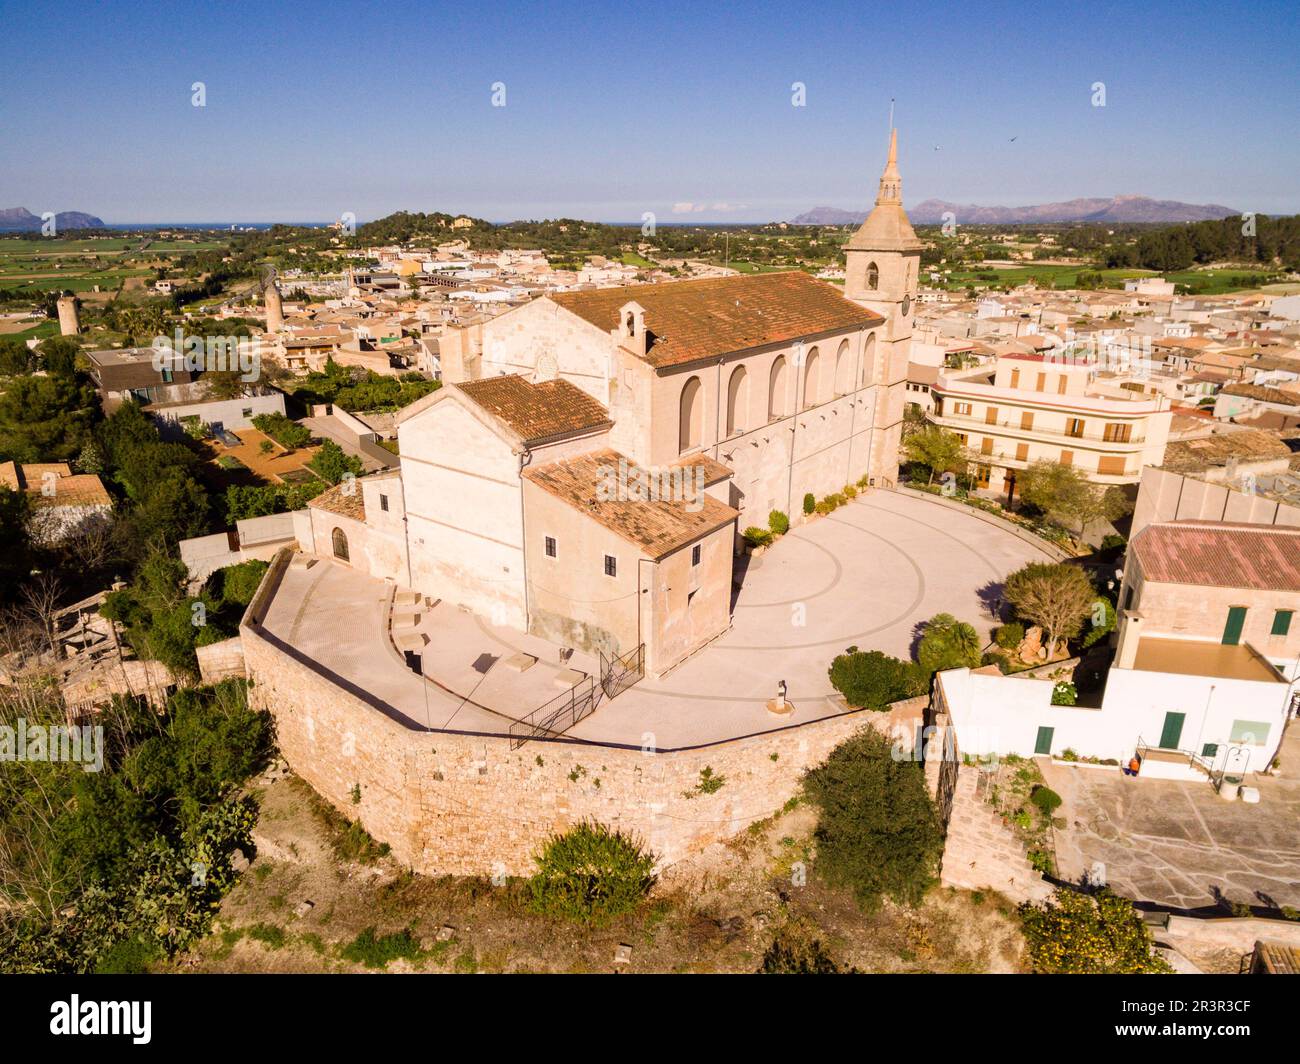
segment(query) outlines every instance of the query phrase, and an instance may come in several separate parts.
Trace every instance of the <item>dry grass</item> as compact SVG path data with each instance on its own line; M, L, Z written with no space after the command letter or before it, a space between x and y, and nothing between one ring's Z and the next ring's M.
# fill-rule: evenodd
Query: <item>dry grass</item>
M408 933L420 947L414 956L389 961L387 971L504 972L610 972L620 943L633 946L631 972L755 972L776 932L790 923L816 931L839 967L878 972L1021 971L1021 943L1012 907L1000 898L936 888L916 913L887 905L877 914L865 917L848 894L823 887L810 870L801 878L799 865L811 868L813 812L798 805L726 843L717 845L668 870L639 912L598 930L554 922L528 911L523 880L495 886L483 878L415 876L384 856L363 864L339 859L338 848L345 821L335 815L323 815L311 790L293 778L266 786L256 834L257 858L223 905L217 931L173 967L185 972L317 972L366 970L341 953L371 928L378 937ZM450 941L437 940L444 924L456 929ZM302 916L295 911L304 899L314 903Z

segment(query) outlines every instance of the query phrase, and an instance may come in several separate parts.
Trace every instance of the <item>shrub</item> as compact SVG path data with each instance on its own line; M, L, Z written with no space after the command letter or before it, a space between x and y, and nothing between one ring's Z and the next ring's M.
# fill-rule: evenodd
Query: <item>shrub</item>
M894 759L890 740L868 726L834 749L823 764L811 770L804 778L804 791L818 810L815 868L828 885L849 888L862 908L873 911L885 896L902 905L917 905L933 881L943 846L942 830L919 763Z
M1052 897L1040 905L1025 903L1019 909L1029 957L1034 971L1049 974L1160 974L1172 971L1164 960L1152 954L1152 936L1130 901L1104 889L1091 896L1058 889Z
M790 524L789 517L783 512L779 510L772 510L769 515L768 522L769 528L774 535L779 536L786 534L789 530Z
M1052 789L1044 785L1037 785L1031 793L1030 800L1046 818L1051 818L1062 803L1061 797Z
M835 508L829 498L826 498L817 502L815 506L815 513L822 515L826 515L832 512Z
M1094 645L1115 628L1117 617L1114 605L1107 598L1099 597L1094 604L1089 626L1086 630L1081 642L1084 648Z
M754 526L750 526L742 534L747 543L752 547L761 547L769 545L775 537L771 531Z
M637 908L655 882L653 871L656 858L632 837L593 821L585 821L562 835L553 835L534 859L538 869L529 882L531 908L542 914L599 926Z
M400 959L415 960L420 953L418 943L407 928L392 934L378 936L375 927L369 927L340 950L340 955L345 959L372 969L384 968L391 960Z
M833 961L822 942L813 929L793 928L788 926L778 931L764 955L758 974L792 975L805 974L842 974L842 970Z
M1127 540L1122 534L1112 533L1107 535L1101 540L1100 550L1103 552L1120 552L1127 546Z
M1068 681L1060 681L1055 686L1052 693L1051 704L1055 705L1070 706L1077 704L1077 689L1075 683Z
M816 499L812 493L806 493L803 499L803 511L805 515L809 515L813 513L816 508Z
M919 665L928 677L941 670L966 667L975 669L981 662L981 641L974 627L958 620L950 614L942 613L932 618L926 625L917 653Z
M1015 650L1025 638L1025 627L1017 621L999 626L994 633L994 640L999 647L1009 650Z
M251 420L254 427L287 448L292 448L305 445L311 438L310 430L281 413L275 412L253 416Z
M858 493L857 489L854 485L850 484L844 487L841 493L845 499L850 500L854 499Z
M854 646L834 659L828 673L831 683L851 705L884 711L893 702L925 692L928 683L918 666L877 651L861 652Z

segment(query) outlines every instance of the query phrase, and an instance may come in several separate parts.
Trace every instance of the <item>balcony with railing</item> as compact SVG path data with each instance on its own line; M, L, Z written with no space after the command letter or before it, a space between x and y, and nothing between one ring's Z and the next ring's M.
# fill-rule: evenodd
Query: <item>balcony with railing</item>
M1049 442L1067 447L1073 444L1120 454L1141 452L1145 446L1146 434L1140 431L1126 439L1109 438L1104 429L1100 432L1085 428L1081 433L1062 426L1053 427L1037 424L1026 425L1020 420L989 419L980 416L949 413L945 405L928 414L929 419L936 424L962 432L982 432L1008 436L1024 441Z

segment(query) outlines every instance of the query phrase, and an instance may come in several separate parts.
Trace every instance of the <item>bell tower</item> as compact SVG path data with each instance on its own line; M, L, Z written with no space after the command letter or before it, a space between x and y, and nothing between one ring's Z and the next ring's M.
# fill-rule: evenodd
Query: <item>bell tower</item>
M922 242L917 238L902 206L901 177L897 163L897 130L892 128L887 159L872 212L845 246L846 262L845 297L885 318L885 323L875 331L875 353L867 381L877 386L876 417L873 437L870 476L892 482L896 480L907 373Z

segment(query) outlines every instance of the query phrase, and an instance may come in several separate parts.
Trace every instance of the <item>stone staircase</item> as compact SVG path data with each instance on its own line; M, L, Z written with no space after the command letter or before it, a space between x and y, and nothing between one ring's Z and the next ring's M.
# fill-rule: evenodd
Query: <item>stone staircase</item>
M1042 900L1051 894L1052 888L1031 865L1019 840L986 799L992 777L973 766L962 765L959 769L942 861L940 880L945 885L963 889L996 891L1017 902Z

